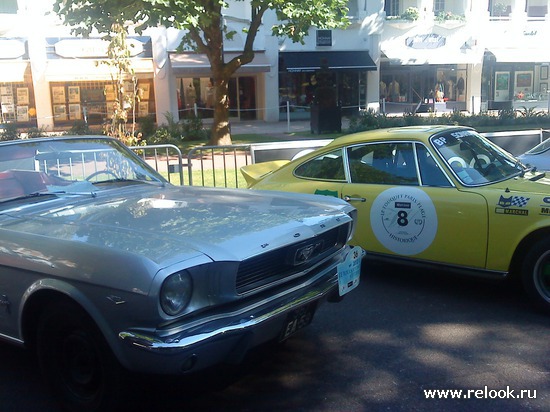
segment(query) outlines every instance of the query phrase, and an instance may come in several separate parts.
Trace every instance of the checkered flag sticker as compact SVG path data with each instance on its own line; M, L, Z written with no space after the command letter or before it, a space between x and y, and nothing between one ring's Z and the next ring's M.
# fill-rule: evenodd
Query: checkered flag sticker
M521 196L513 196L512 198L511 205L517 207L525 207L527 204L530 198L528 198Z

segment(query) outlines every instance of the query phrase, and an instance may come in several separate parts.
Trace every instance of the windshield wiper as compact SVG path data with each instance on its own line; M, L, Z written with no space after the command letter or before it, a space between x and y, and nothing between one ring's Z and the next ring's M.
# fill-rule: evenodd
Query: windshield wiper
M150 180L152 181L136 179L116 178L112 178L114 179L110 179L90 182L94 185L102 184L119 183L126 183L139 184L144 183L142 184L157 185L163 187L165 186L165 183L161 181L156 181Z
M9 198L3 199L2 198L1 203L3 203L22 200L36 198L49 197L53 197L58 195L56 193L48 192L34 192L32 193L26 194Z

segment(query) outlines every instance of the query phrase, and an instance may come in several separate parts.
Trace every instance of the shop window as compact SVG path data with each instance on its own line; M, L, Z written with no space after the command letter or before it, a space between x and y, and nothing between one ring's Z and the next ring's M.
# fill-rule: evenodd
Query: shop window
M67 125L79 121L84 121L90 125L101 125L107 123L113 116L116 108L115 103L117 99L114 82L98 81L82 82L50 83L54 121L55 125ZM148 117L151 113L151 109L155 107L153 99L154 94L151 89L152 85L149 79L141 79L137 81L136 98L133 106L131 101L134 95L134 84L130 80L124 84L125 96L122 105L128 110L127 114L128 122L135 118L138 119Z
M511 12L511 0L490 0L489 5L489 10L491 17L508 17Z
M18 10L18 1L16 0L0 0L0 13L11 14L17 14Z
M386 16L398 16L401 14L400 9L400 1L398 0L385 0L384 5L384 10L386 14Z
M437 15L438 13L442 13L445 12L445 0L435 0L434 3L434 14Z
M548 5L546 4L532 4L536 2L528 2L527 9L527 13L528 17L533 17L544 18L548 12Z
M0 122L5 122L16 123L20 126L24 126L31 127L36 126L36 114L34 92L31 74L28 67L24 76L23 82L5 83L0 83Z

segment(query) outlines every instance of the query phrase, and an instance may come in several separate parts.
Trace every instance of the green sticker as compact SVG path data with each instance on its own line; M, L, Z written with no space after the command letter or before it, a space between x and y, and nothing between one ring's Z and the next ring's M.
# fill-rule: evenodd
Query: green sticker
M315 193L313 194L328 196L339 197L337 191L326 190L322 190L316 189Z

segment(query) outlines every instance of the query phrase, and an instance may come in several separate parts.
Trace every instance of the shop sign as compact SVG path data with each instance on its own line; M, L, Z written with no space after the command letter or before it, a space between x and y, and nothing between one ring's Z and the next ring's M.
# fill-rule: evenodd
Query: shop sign
M316 33L316 46L332 46L332 31L330 30L317 30Z
M418 35L406 38L405 42L406 46L415 49L434 49L439 48L445 46L446 42L446 38L440 35L433 33L429 34L423 35Z
M0 39L0 59L15 59L20 58L26 55L25 41L21 40L13 39Z
M84 58L107 57L108 53L109 42L102 39L64 39L54 44L56 56L57 55L64 58ZM127 42L131 57L135 57L144 51L143 43L136 39L128 39Z

